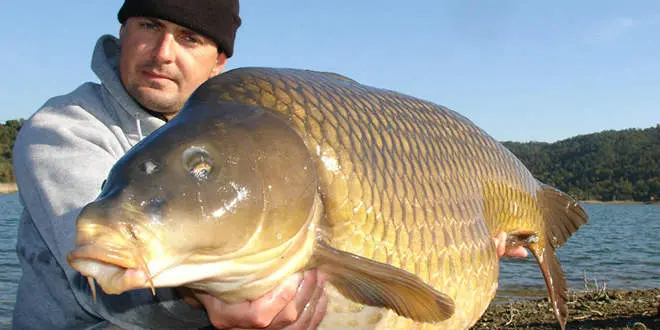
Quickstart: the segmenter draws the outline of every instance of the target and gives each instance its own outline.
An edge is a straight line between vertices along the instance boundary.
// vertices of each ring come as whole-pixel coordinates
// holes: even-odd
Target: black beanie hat
[[[216,43],[218,47],[229,59],[233,54],[233,48],[236,32],[241,23],[239,15],[239,0],[126,0],[116,16],[122,25],[130,17],[153,17],[169,21],[192,30],[208,37]]]

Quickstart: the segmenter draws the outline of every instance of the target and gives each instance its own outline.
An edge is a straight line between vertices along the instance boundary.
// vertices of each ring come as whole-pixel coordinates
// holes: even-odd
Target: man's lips
[[[150,79],[162,79],[169,80],[173,81],[174,79],[169,76],[161,74],[148,71],[142,71],[143,75]]]

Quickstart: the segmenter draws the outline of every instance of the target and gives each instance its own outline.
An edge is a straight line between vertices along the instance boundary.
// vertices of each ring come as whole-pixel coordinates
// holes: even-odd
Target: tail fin
[[[546,224],[546,229],[539,241],[531,243],[527,246],[532,252],[536,258],[545,280],[552,308],[562,328],[564,330],[568,313],[566,304],[567,298],[567,283],[563,271],[555,253],[555,249],[560,247],[578,228],[587,222],[587,214],[578,203],[567,195],[558,190],[542,183],[539,199]]]

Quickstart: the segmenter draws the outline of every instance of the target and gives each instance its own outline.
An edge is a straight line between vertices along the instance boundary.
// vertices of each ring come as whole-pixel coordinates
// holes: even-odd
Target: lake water
[[[639,289],[660,287],[660,205],[601,205],[589,204],[584,206],[591,220],[577,232],[558,253],[571,290],[583,290],[585,274],[591,284],[596,280],[600,286],[605,281],[608,288],[619,289]],[[15,252],[16,235],[21,209],[17,194],[0,195],[0,329],[10,328],[11,313],[15,298],[20,269]],[[523,260],[506,260],[501,263],[500,285],[499,298],[545,296],[545,286],[540,272],[533,257]]]
[[[15,250],[17,228],[22,210],[17,194],[0,194],[0,329],[10,328],[11,314],[15,300],[18,280],[21,274]]]
[[[660,205],[628,205],[624,204],[614,205],[587,204],[583,206],[589,216],[589,222],[578,230],[557,253],[568,282],[569,290],[584,290],[586,278],[592,287],[595,280],[600,287],[605,281],[607,288],[618,289],[644,289],[660,287]],[[498,295],[502,297],[519,296],[546,296],[545,285],[540,271],[534,257],[524,259],[506,259],[501,262],[500,285]]]

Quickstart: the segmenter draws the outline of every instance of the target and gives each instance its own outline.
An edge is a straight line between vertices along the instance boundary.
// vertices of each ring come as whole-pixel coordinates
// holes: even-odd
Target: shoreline
[[[0,183],[0,194],[7,194],[16,193],[18,190],[16,183]]]
[[[632,329],[636,330],[653,329],[660,329],[660,288],[654,289],[624,290],[606,290],[598,289],[586,291],[570,292],[567,304],[569,314],[566,329]],[[491,304],[480,320],[470,329],[558,329],[559,325],[546,298],[525,300],[513,299],[495,304]]]
[[[660,200],[644,202],[642,201],[625,200],[617,201],[609,201],[587,200],[579,200],[581,201],[577,201],[581,204],[591,204],[612,205],[660,205]]]

